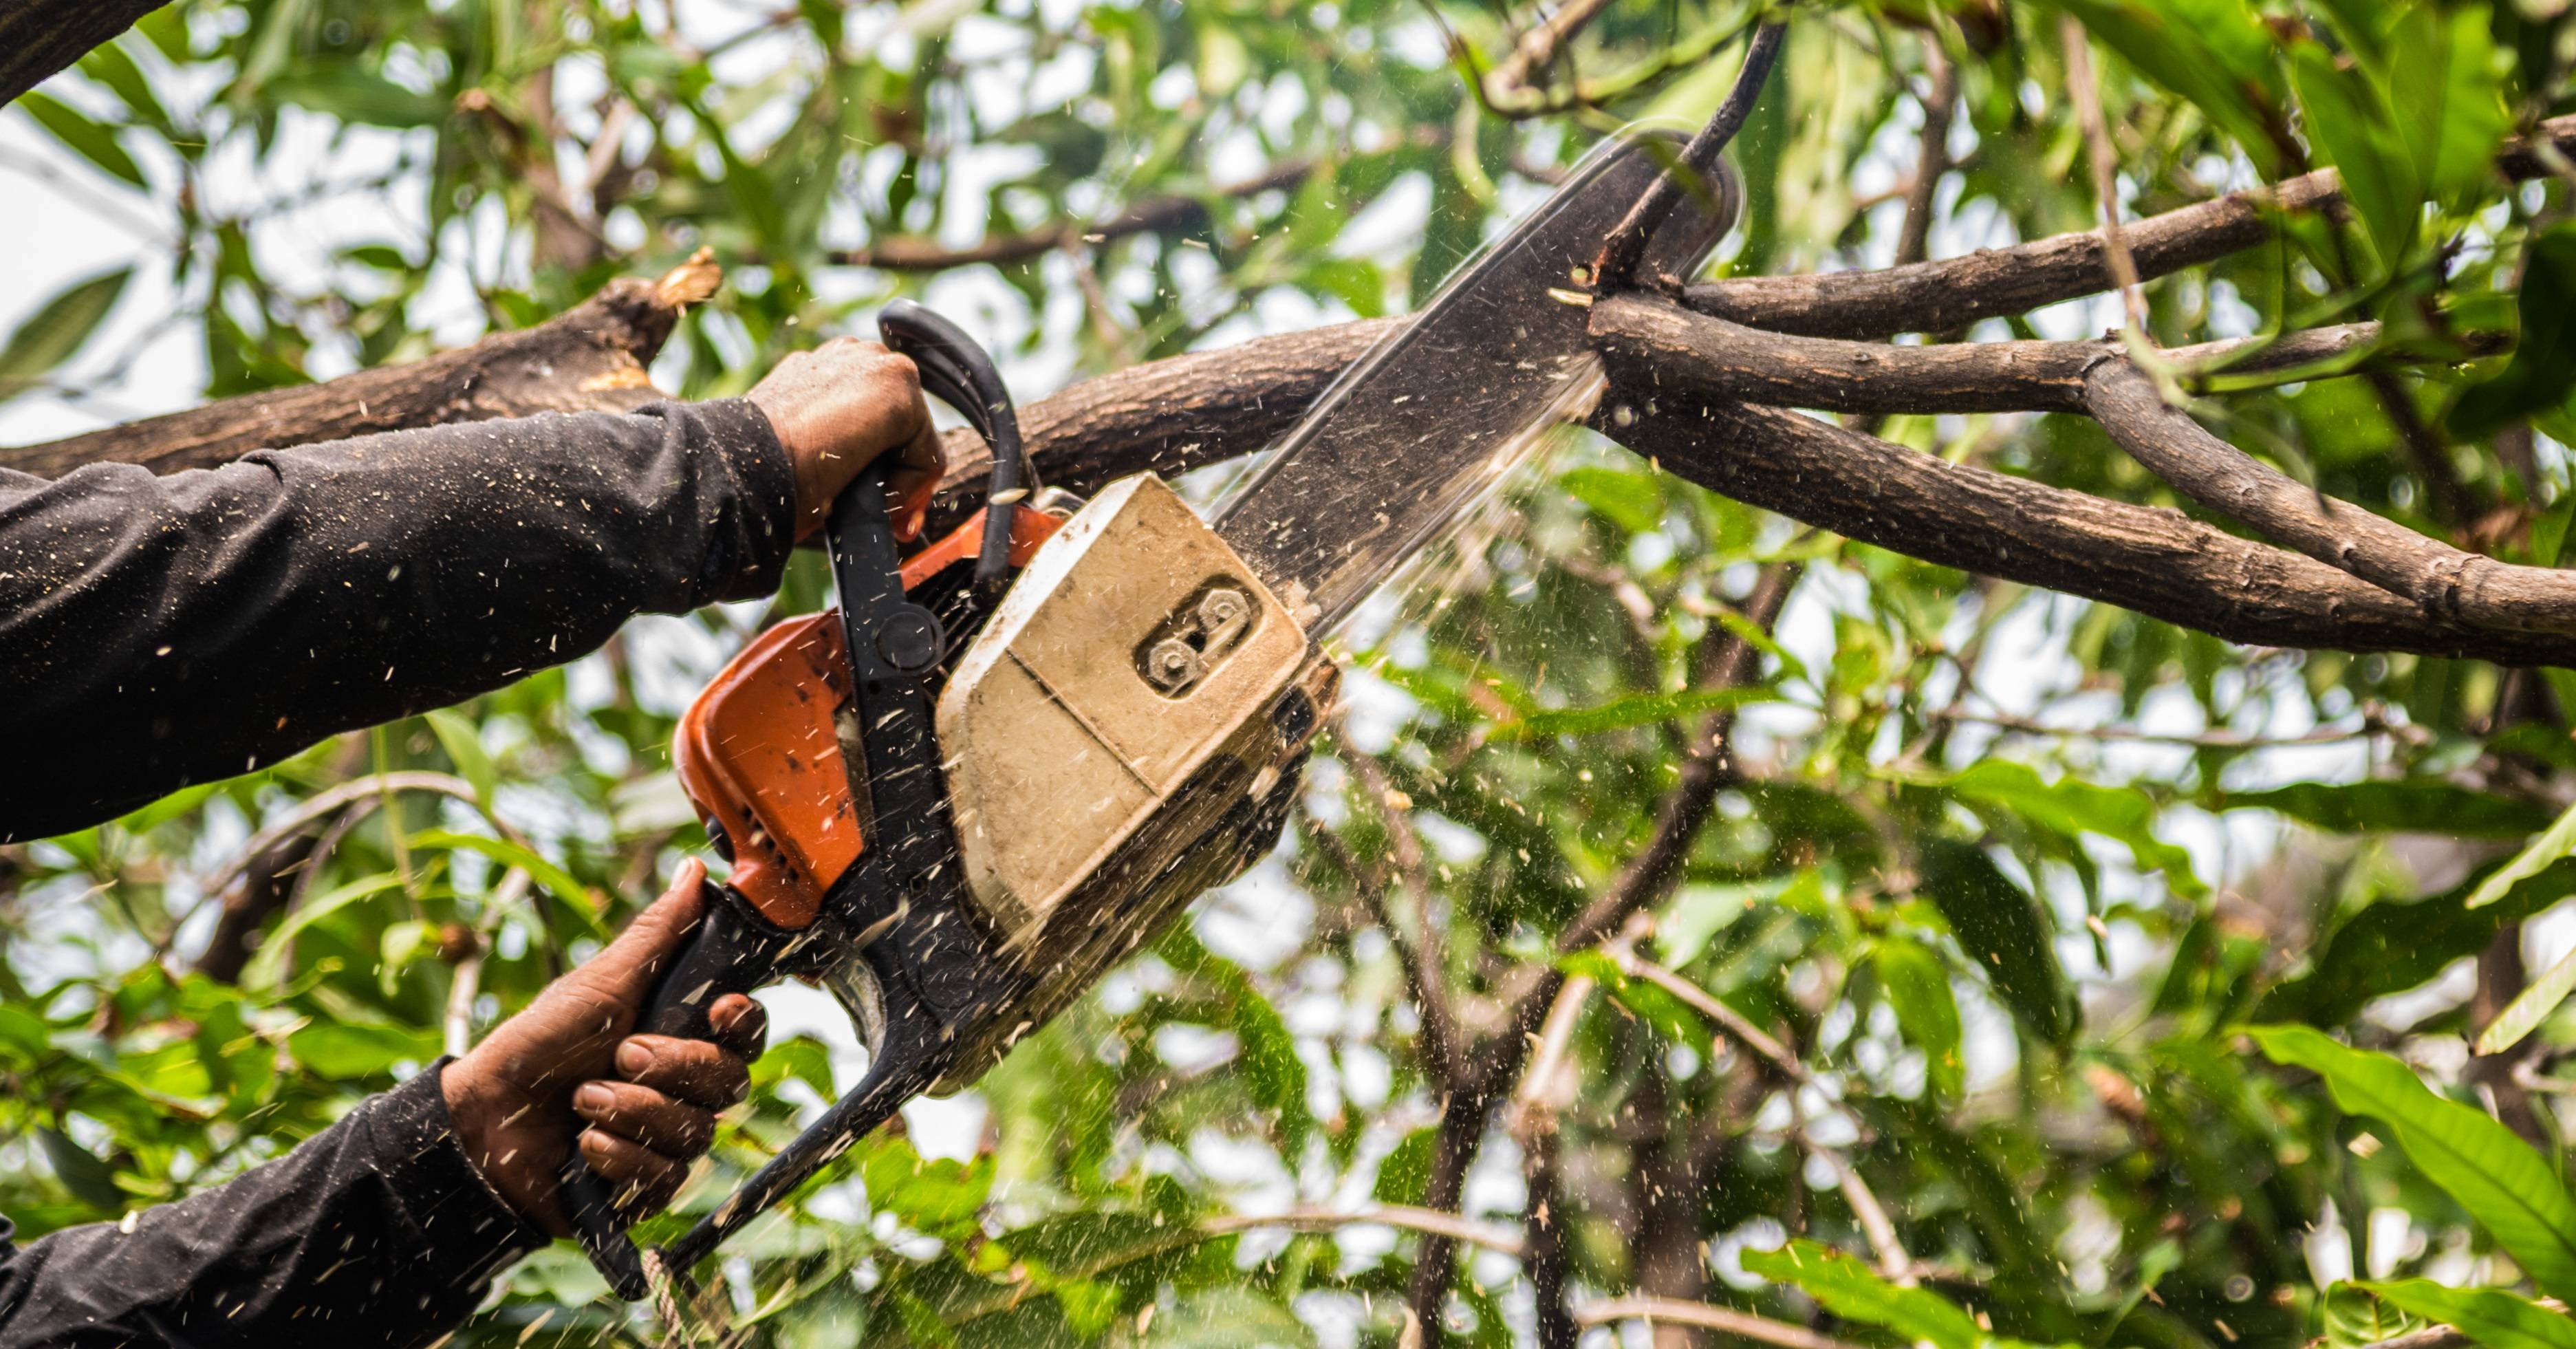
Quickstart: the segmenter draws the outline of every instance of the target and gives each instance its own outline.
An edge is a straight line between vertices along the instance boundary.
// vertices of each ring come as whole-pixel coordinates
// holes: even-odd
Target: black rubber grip
[[[712,1039],[709,1008],[726,993],[747,993],[774,981],[778,964],[796,937],[761,920],[739,896],[710,882],[705,887],[706,911],[679,956],[661,978],[639,1024],[640,1032],[700,1040]],[[650,1292],[641,1259],[620,1218],[610,1186],[589,1169],[576,1150],[563,1175],[561,1195],[567,1215],[588,1258],[622,1300],[637,1301]]]
[[[1036,488],[1010,395],[991,356],[950,320],[915,302],[897,298],[880,310],[879,327],[885,346],[914,360],[924,391],[963,413],[992,450],[993,466],[988,486],[986,523],[976,573],[978,582],[993,583],[1006,575],[1014,522],[1021,499]]]

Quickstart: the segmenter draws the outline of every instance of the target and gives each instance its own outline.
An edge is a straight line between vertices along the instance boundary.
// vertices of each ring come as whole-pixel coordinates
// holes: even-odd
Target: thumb
[[[603,950],[576,971],[594,994],[632,1005],[641,1002],[663,970],[667,969],[702,916],[705,869],[700,859],[686,858],[678,867],[667,890]]]

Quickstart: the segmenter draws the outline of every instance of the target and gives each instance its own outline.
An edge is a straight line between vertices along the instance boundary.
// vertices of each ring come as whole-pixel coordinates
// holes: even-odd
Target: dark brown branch
[[[2100,600],[2246,644],[2428,653],[2484,659],[2508,665],[2563,664],[2576,658],[2576,640],[2547,634],[2472,631],[2436,622],[2405,601],[2328,565],[2196,523],[2178,511],[2113,502],[1935,458],[1789,412],[1746,406],[1690,388],[1687,367],[1628,361],[1611,352],[1614,386],[1594,424],[1679,476],[1726,495],[1856,539],[1942,565]]]
[[[1140,202],[1112,219],[1092,224],[1062,222],[1023,232],[994,235],[962,248],[949,248],[932,239],[905,236],[882,239],[858,248],[834,251],[828,258],[834,264],[890,271],[927,272],[980,264],[1000,265],[1021,262],[1085,243],[1100,243],[1140,234],[1189,233],[1207,229],[1211,223],[1210,199],[1240,200],[1275,190],[1293,190],[1311,175],[1316,165],[1310,159],[1289,160],[1250,180],[1215,188],[1203,195],[1173,195]]]
[[[88,51],[113,39],[164,3],[160,0],[0,0],[0,59],[0,103],[6,103],[79,60]]]
[[[2200,427],[2187,413],[2166,403],[2149,377],[2135,366],[2115,359],[2095,367],[2088,375],[2086,406],[2130,455],[2196,502],[2240,520],[2281,544],[2412,601],[2433,621],[2508,632],[2576,633],[2576,573],[2503,563],[2453,548],[2368,510],[2319,494]]]
[[[300,887],[299,879],[312,859],[319,836],[315,832],[299,831],[282,836],[245,860],[236,871],[233,883],[223,893],[214,931],[194,967],[197,973],[226,985],[238,982],[269,919],[286,909]]]
[[[1423,1208],[1450,1214],[1460,1208],[1465,1180],[1481,1141],[1493,1093],[1479,1086],[1450,1090],[1443,1101],[1423,1198]],[[1407,1304],[1422,1328],[1422,1345],[1434,1349],[1445,1339],[1445,1303],[1455,1275],[1456,1243],[1444,1235],[1426,1232],[1418,1244],[1408,1290]]]
[[[1519,36],[1510,54],[1484,76],[1483,85],[1486,103],[1500,112],[1513,113],[1541,109],[1548,103],[1546,89],[1536,82],[1554,67],[1564,47],[1610,4],[1610,0],[1568,0]]]
[[[1710,119],[1684,147],[1674,168],[1662,174],[1606,238],[1593,272],[1596,293],[1614,293],[1628,289],[1654,235],[1697,182],[1719,171],[1719,157],[1752,113],[1767,86],[1785,42],[1786,22],[1774,19],[1755,30],[1730,91]]]
[[[1916,172],[1906,188],[1906,204],[1894,260],[1897,265],[1920,263],[1928,258],[1930,228],[1940,181],[1950,167],[1948,142],[1958,96],[1957,68],[1946,56],[1937,33],[1926,33],[1922,45],[1927,86],[1921,100],[1925,120],[1919,136]]]
[[[1256,339],[1221,351],[1194,353],[1143,364],[1084,381],[1020,409],[1024,438],[1039,475],[1049,484],[1087,493],[1133,472],[1152,471],[1168,476],[1259,450],[1287,430],[1342,369],[1402,320],[1384,318]],[[990,465],[988,449],[970,430],[957,430],[946,437],[950,468],[929,524],[934,532],[954,527],[976,508]]]
[[[1694,309],[1755,327],[1814,336],[1880,339],[1900,332],[1942,332],[2111,289],[2116,283],[2108,268],[2106,243],[2100,231],[2085,231],[1959,257],[1878,271],[1728,279],[1689,287],[1686,301]],[[2341,204],[2338,180],[2330,169],[2285,180],[2264,191],[2236,193],[2141,220],[2122,230],[2141,279],[2150,280],[2260,244],[2270,236],[2269,214],[2331,210]],[[2498,169],[2512,177],[2533,177],[2545,172],[2532,150],[2522,147],[2500,156]],[[2576,150],[2576,116],[2544,122],[2543,130],[2564,152]]]
[[[180,412],[44,444],[0,451],[0,466],[50,477],[98,461],[138,463],[162,472],[221,465],[252,451],[442,423],[520,416],[546,411],[628,410],[666,396],[652,387],[646,370],[687,306],[706,299],[721,281],[721,271],[703,254],[656,281],[622,277],[576,307],[536,327],[493,335],[474,345],[411,364],[365,370],[331,381],[245,395]]]
[[[1693,389],[1761,404],[1858,413],[2085,411],[2087,372],[2107,361],[2122,360],[2125,349],[2115,340],[2080,342],[2024,341],[1912,346],[1777,334],[1694,313],[1659,297],[1634,293],[1596,303],[1591,324],[1595,338],[1633,361],[1658,366],[1689,363]],[[2302,372],[2368,351],[2381,337],[2378,323],[2360,323],[2297,332],[2277,338],[2233,339],[2174,349],[2162,355],[2186,374]],[[2486,350],[2492,342],[2481,336],[2469,349]]]
[[[1730,745],[1733,714],[1722,710],[1699,720],[1691,735],[1677,781],[1658,809],[1656,826],[1646,845],[1630,858],[1611,883],[1555,940],[1559,952],[1576,952],[1604,941],[1631,915],[1661,900],[1674,882],[1719,794],[1738,779]],[[1743,687],[1757,674],[1761,652],[1733,632],[1712,626],[1713,637],[1698,678],[1701,687],[1715,689]],[[1747,621],[1769,631],[1803,570],[1794,564],[1776,564],[1764,569],[1742,608]]]

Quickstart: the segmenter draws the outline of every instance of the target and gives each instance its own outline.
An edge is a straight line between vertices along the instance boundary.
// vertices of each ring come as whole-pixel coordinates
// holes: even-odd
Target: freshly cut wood
[[[722,270],[705,251],[658,279],[620,278],[572,309],[535,327],[492,335],[475,344],[410,364],[364,370],[333,380],[229,398],[188,410],[43,444],[0,450],[0,466],[54,478],[92,461],[138,463],[162,472],[219,466],[250,452],[400,429],[562,411],[625,411],[667,396],[652,386],[647,370],[687,307],[709,298],[721,283]]]

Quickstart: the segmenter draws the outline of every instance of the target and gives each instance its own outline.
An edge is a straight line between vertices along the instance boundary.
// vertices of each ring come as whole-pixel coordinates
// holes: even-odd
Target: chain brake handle
[[[1039,488],[1027,456],[1013,403],[991,356],[952,321],[913,301],[898,298],[885,306],[879,316],[880,335],[886,347],[915,361],[923,390],[962,413],[990,447],[993,461],[986,498],[986,517],[974,575],[979,586],[993,587],[1008,578],[1014,522],[1023,502]]]

